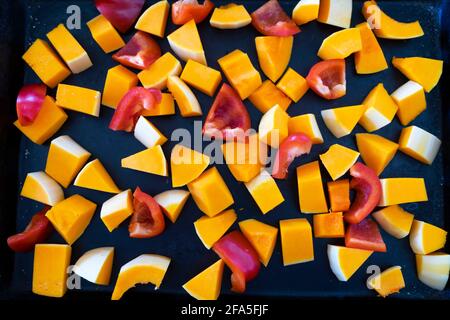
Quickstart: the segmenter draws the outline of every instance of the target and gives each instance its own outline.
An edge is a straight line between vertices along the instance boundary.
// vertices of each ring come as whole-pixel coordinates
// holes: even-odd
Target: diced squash
[[[49,87],[54,88],[61,82],[67,78],[71,73],[70,71],[60,59],[50,46],[44,40],[36,39],[32,45],[27,50],[22,57],[25,62],[29,65],[41,80],[44,83]]]
[[[100,14],[88,22],[87,21],[87,25],[91,33],[93,38],[105,53],[109,53],[113,51],[117,50],[125,46],[125,42],[117,31],[113,26],[104,16]]]
[[[246,182],[250,181],[261,172],[267,161],[267,146],[259,141],[258,135],[255,134],[248,137],[248,142],[239,142],[233,141],[227,142],[221,145],[222,152],[226,163],[230,171],[237,181]]]
[[[333,134],[336,138],[340,138],[347,135],[351,133],[361,118],[365,110],[364,105],[353,105],[355,106],[350,106],[331,109],[323,110],[321,112],[322,117],[327,127]]]
[[[258,129],[259,137],[260,141],[272,147],[277,148],[282,141],[288,136],[288,129],[289,115],[277,104],[267,111],[261,118]]]
[[[411,227],[414,219],[414,215],[406,211],[398,205],[392,205],[375,212],[372,215],[381,227],[388,233],[398,239],[401,239],[407,236],[410,232]]]
[[[165,0],[160,1],[152,5],[144,11],[136,23],[135,28],[137,29],[157,36],[163,38],[166,27],[170,6],[169,2]]]
[[[431,166],[440,148],[441,144],[441,140],[435,136],[428,132],[416,126],[408,126],[410,127],[403,128],[400,136],[399,143],[399,150],[415,159]]]
[[[59,84],[57,89],[56,98],[56,104],[61,107],[67,109],[80,112],[91,115],[97,117],[99,116],[101,99],[101,93],[98,91],[86,88],[71,85],[63,84]]]
[[[22,196],[51,206],[55,205],[64,199],[64,194],[62,189],[60,185],[54,180],[44,172],[41,171],[37,172],[28,173],[27,175],[20,194]]]
[[[271,80],[275,82],[279,79],[287,67],[290,61],[293,44],[293,36],[280,37],[276,36],[260,36],[255,38],[256,49],[260,66],[265,75]]]
[[[217,300],[220,294],[221,288],[224,265],[224,263],[222,260],[218,260],[218,261],[203,271],[187,282],[182,286],[191,296],[198,300]]]
[[[172,150],[170,162],[171,164],[172,186],[177,187],[183,186],[194,180],[201,175],[208,166],[210,162],[210,158],[203,154],[194,150],[181,145],[182,144],[176,144]]]
[[[398,107],[394,101],[387,92],[382,83],[373,88],[370,92],[365,99],[363,103],[365,107],[365,111],[363,115],[359,120],[359,124],[363,126],[368,132],[372,132],[381,128],[391,123],[396,113],[397,113]]]
[[[135,73],[129,70],[121,65],[116,66],[108,70],[104,86],[102,98],[102,104],[115,109],[122,98],[129,90],[137,85],[138,79]]]
[[[284,266],[312,261],[314,260],[314,253],[312,233],[311,227],[307,219],[300,218],[296,219],[279,220],[283,261]]]
[[[317,54],[320,58],[324,60],[337,59],[345,59],[353,53],[358,52],[362,49],[362,45],[361,36],[359,29],[355,28],[350,28],[338,31],[325,38],[322,43]]]
[[[182,70],[181,64],[169,51],[159,58],[148,68],[139,72],[137,76],[142,84],[146,88],[156,88],[162,90],[167,87],[167,83],[168,77],[173,76],[179,76]]]
[[[156,289],[160,287],[171,260],[170,258],[164,256],[152,254],[143,254],[130,261],[121,267],[117,281],[112,294],[111,300],[119,300],[125,292],[132,288],[137,284],[145,284],[150,283],[154,284]]]
[[[303,213],[323,213],[328,211],[328,208],[323,187],[319,164],[318,160],[297,167],[297,178],[299,201],[300,211]]]
[[[277,103],[285,112],[291,103],[291,99],[284,94],[281,90],[279,90],[271,80],[267,80],[262,83],[262,85],[249,96],[249,99],[256,108],[263,113],[267,112],[270,109]]]
[[[72,72],[72,73],[77,74],[87,69],[93,65],[87,53],[75,38],[63,24],[59,24],[58,26],[48,33],[47,32],[47,37],[53,46],[65,62]]]
[[[397,115],[402,125],[406,126],[407,125],[426,109],[426,100],[424,91],[423,87],[419,84],[413,81],[409,81],[403,85],[393,92],[391,96],[398,106]]]
[[[409,238],[411,247],[414,253],[419,254],[428,254],[437,251],[445,246],[447,233],[446,231],[438,227],[428,223],[417,220],[413,220]]]
[[[189,117],[198,116],[202,115],[202,110],[200,105],[196,97],[189,87],[177,76],[168,76],[167,86],[169,90],[172,94],[176,102],[180,112],[183,117]]]
[[[64,135],[52,140],[49,150],[46,163],[45,172],[65,188],[67,188],[81,169],[84,166],[91,154],[82,147],[67,135]]]
[[[136,124],[134,131],[134,135],[136,139],[149,149],[155,146],[164,144],[168,140],[152,123],[142,116],[140,116]]]
[[[361,266],[371,255],[373,251],[364,250],[360,249],[350,248],[339,246],[329,244],[327,251],[329,261],[332,272],[335,274],[339,281],[348,281],[350,278]]]
[[[378,42],[370,26],[367,22],[362,22],[354,27],[360,31],[362,47],[360,51],[356,52],[354,57],[355,61],[356,72],[359,74],[371,74],[379,72],[384,70],[388,68],[388,65],[381,47]]]
[[[289,118],[288,125],[288,130],[289,134],[301,132],[306,134],[311,140],[313,144],[320,144],[324,142],[323,138],[318,125],[314,114],[304,114],[293,117]]]
[[[95,212],[97,205],[94,203],[79,195],[74,195],[58,203],[54,206],[46,213],[46,217],[50,220],[52,224],[58,232],[65,240],[71,246],[83,233],[89,224]]]
[[[378,294],[384,298],[394,293],[398,293],[402,289],[405,287],[405,284],[402,272],[400,266],[394,266],[385,270],[381,273],[374,276],[369,279],[367,283],[370,288],[376,290]]]
[[[433,253],[435,254],[423,255],[416,255],[416,260],[417,272],[419,280],[426,285],[436,290],[444,290],[448,281],[450,269],[450,255],[442,253]]]
[[[79,276],[93,283],[100,285],[109,285],[113,262],[114,254],[114,247],[101,247],[99,248],[93,249],[86,252],[79,258],[73,267],[73,272]]]
[[[121,167],[130,169],[157,175],[162,176],[168,176],[167,162],[162,149],[160,145],[157,145],[122,159],[121,162]]]
[[[205,65],[207,65],[206,59],[202,44],[197,28],[195,21],[192,20],[177,29],[167,36],[168,41],[170,46],[177,56],[186,62],[190,59],[196,61]]]
[[[130,188],[114,196],[103,203],[100,214],[101,219],[109,231],[111,232],[115,229],[126,219],[134,212],[133,203],[133,197]]]
[[[349,28],[351,23],[352,9],[352,0],[320,0],[319,14],[317,19],[319,22],[343,28]]]
[[[247,54],[238,49],[217,60],[228,81],[238,93],[242,100],[243,100],[250,96],[262,83],[261,77],[258,71],[254,67],[250,59]]]
[[[275,181],[272,177],[266,170],[262,170],[258,175],[248,182],[245,182],[245,185],[248,190],[257,204],[263,214],[265,214],[273,209],[283,202],[284,202],[284,198]]]
[[[51,297],[63,297],[67,290],[67,286],[68,268],[70,264],[71,254],[71,248],[69,245],[61,244],[36,244],[34,254],[33,274],[32,285],[32,292],[39,295]]]
[[[236,29],[241,28],[250,24],[252,20],[251,16],[246,10],[244,5],[238,5],[233,3],[229,3],[231,4],[224,5],[214,9],[213,13],[210,19],[210,25],[216,28],[223,29]]]
[[[318,19],[319,12],[320,0],[299,0],[299,1],[293,10],[292,17],[293,21],[298,25],[302,25],[314,20]]]
[[[334,212],[340,212],[347,211],[350,207],[351,204],[350,199],[350,184],[348,179],[341,179],[343,180],[331,181],[327,182],[327,186],[330,203],[331,211]]]
[[[384,179],[380,179],[382,187],[382,195],[378,206],[387,206],[406,203],[428,201],[427,191],[426,189],[425,182],[423,178],[388,178]]]
[[[430,92],[438,83],[442,74],[443,68],[443,61],[441,60],[419,57],[415,57],[399,58],[393,57],[392,62],[393,65],[410,80],[414,81],[418,83],[424,88],[426,92]]]
[[[327,152],[319,156],[323,164],[333,180],[337,179],[344,175],[354,164],[357,160],[359,156],[359,152],[355,151],[351,149],[338,144],[334,144],[330,146]]]
[[[179,189],[175,189],[171,190],[167,190],[154,196],[155,201],[160,205],[166,215],[171,221],[173,223],[175,223],[179,216],[190,194],[188,191]]]
[[[193,181],[188,184],[188,188],[195,202],[200,210],[208,216],[213,217],[230,206],[234,203],[233,197],[216,167],[212,167],[203,173]]]
[[[162,93],[162,98],[160,103],[150,110],[146,110],[141,114],[146,117],[149,116],[159,116],[174,115],[175,113],[175,105],[173,96],[169,93]]]
[[[399,145],[381,136],[375,134],[361,133],[356,134],[356,138],[357,146],[362,158],[367,165],[375,171],[377,175],[380,175],[394,157],[396,153]]]
[[[188,60],[184,68],[180,78],[189,85],[202,92],[210,96],[213,96],[216,90],[222,79],[220,72],[216,70],[206,66],[193,60]]]
[[[76,186],[95,190],[100,191],[112,193],[119,193],[120,191],[111,177],[106,170],[101,162],[97,159],[96,159],[86,164],[76,177],[74,184]]]
[[[194,222],[195,230],[199,238],[207,249],[210,249],[227,231],[233,224],[237,220],[237,215],[233,209],[229,209],[216,215],[212,217],[207,216],[203,216]]]
[[[306,79],[299,74],[294,70],[292,68],[288,68],[286,72],[277,84],[277,88],[281,90],[288,97],[295,102],[298,102],[304,95],[308,91],[309,87]]]
[[[275,246],[277,238],[278,230],[277,228],[254,219],[249,219],[239,222],[240,229],[244,235],[252,245],[258,254],[260,260],[266,268],[272,256]]]
[[[424,33],[420,24],[419,21],[409,22],[400,22],[393,19],[381,10],[375,1],[365,1],[362,10],[362,12],[365,18],[371,26],[376,36],[380,38],[400,40],[403,39],[410,39],[423,36]]]
[[[319,214],[313,215],[314,235],[317,238],[342,238],[345,234],[343,216],[342,212],[330,212],[332,213]]]
[[[68,117],[64,110],[58,107],[52,97],[46,96],[42,105],[41,109],[36,118],[32,124],[27,126],[22,126],[18,120],[15,121],[14,124],[20,131],[32,141],[37,144],[42,144],[45,142],[58,131],[67,119]]]

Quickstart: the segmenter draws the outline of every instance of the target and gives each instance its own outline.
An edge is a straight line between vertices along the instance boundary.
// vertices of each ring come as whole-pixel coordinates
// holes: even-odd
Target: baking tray
[[[93,40],[85,24],[98,13],[91,1],[16,1],[0,0],[0,91],[1,95],[0,140],[0,280],[3,296],[10,299],[20,297],[41,298],[30,294],[31,289],[33,254],[12,254],[5,245],[6,237],[25,227],[30,217],[42,207],[34,201],[17,197],[27,173],[44,169],[49,142],[41,146],[33,144],[11,125],[15,117],[15,98],[21,84],[39,81],[37,77],[21,60],[22,53],[37,38],[45,38],[45,34],[59,23],[64,23],[67,18],[66,10],[69,5],[76,4],[81,8],[82,28],[72,32],[91,56],[94,66],[80,74],[71,76],[64,82],[102,91],[107,68],[117,65]],[[449,229],[449,147],[449,100],[444,89],[449,87],[448,68],[448,23],[442,18],[450,16],[448,1],[379,1],[380,6],[393,17],[403,21],[420,20],[425,33],[424,37],[405,41],[379,40],[388,61],[394,56],[421,56],[445,59],[445,74],[439,85],[427,95],[428,109],[412,123],[431,132],[442,139],[443,146],[432,166],[426,166],[399,152],[380,177],[425,177],[429,198],[428,202],[403,206],[418,218]],[[72,264],[87,250],[102,246],[114,246],[116,250],[110,287],[98,286],[83,280],[81,284],[82,289],[69,292],[64,299],[71,299],[92,296],[106,300],[110,296],[121,265],[143,253],[155,253],[170,256],[172,261],[160,290],[156,294],[151,286],[140,286],[127,293],[124,298],[151,296],[187,297],[181,285],[218,259],[214,252],[206,250],[194,231],[193,222],[202,215],[190,198],[176,224],[168,223],[164,234],[153,239],[132,239],[128,237],[127,223],[123,223],[115,232],[109,233],[99,218],[99,208],[110,194],[70,186],[65,192],[66,197],[78,193],[100,205],[90,225],[73,246]],[[343,244],[339,239],[314,239],[315,258],[312,262],[283,267],[279,240],[268,268],[262,268],[259,276],[249,284],[244,297],[271,298],[374,298],[376,294],[365,287],[368,265],[378,265],[381,269],[401,264],[407,287],[391,298],[398,299],[450,299],[450,289],[439,292],[426,287],[417,279],[414,255],[410,249],[408,239],[398,240],[381,231],[388,248],[388,253],[374,253],[347,283],[339,282],[330,270],[326,253],[326,243]],[[68,134],[102,161],[121,189],[139,187],[152,195],[171,188],[170,178],[159,177],[120,168],[120,159],[144,148],[131,134],[113,132],[106,128],[114,111],[102,106],[100,119],[69,111],[69,119],[55,136]],[[390,93],[407,80],[391,64],[388,70],[373,75],[357,76],[354,71],[353,58],[347,58],[347,96],[334,101],[325,101],[309,91],[299,103],[291,105],[287,112],[292,116],[314,112],[326,143],[313,147],[311,154],[296,160],[292,167],[315,160],[335,142],[356,149],[354,134],[340,139],[334,138],[322,121],[320,110],[348,105],[359,104],[373,87],[381,81]],[[299,214],[295,170],[291,169],[289,179],[278,183],[286,201],[266,215],[262,215],[243,184],[236,182],[225,165],[218,165],[219,170],[233,194],[238,221],[253,218],[274,225],[281,219],[304,217],[312,223],[312,215]],[[258,34],[252,27],[222,31],[210,27],[207,21],[198,26],[209,65],[219,70],[217,59],[237,48],[247,52],[254,64],[258,68],[254,39]],[[295,39],[290,66],[305,76],[310,67],[320,59],[315,55],[323,39],[339,28],[313,22],[302,27],[302,31]],[[178,126],[193,130],[193,118],[183,118],[178,114],[173,116],[153,118],[154,124],[168,137]],[[393,123],[376,133],[396,141],[402,128],[396,118]],[[225,270],[221,297],[228,299],[237,296],[230,292],[230,272]],[[354,1],[352,26],[364,20],[361,14],[362,1]],[[212,102],[211,98],[195,90],[205,116]],[[246,100],[254,128],[258,125],[261,113]],[[250,12],[262,5],[262,1],[242,1]],[[280,1],[287,12],[291,12],[297,1]],[[162,146],[167,158],[174,143],[169,141]],[[166,40],[158,39],[163,52],[170,50]],[[55,232],[48,242],[65,243]],[[167,35],[177,27],[169,23],[166,31]],[[124,38],[129,39],[134,32],[130,31]],[[354,133],[364,131],[358,125]],[[214,1],[218,6],[228,1]],[[329,181],[327,173],[323,171],[322,176]],[[231,229],[239,228],[234,224]]]

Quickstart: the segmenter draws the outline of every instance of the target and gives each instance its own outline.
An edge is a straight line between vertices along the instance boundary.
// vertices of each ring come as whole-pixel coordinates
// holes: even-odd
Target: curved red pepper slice
[[[134,210],[129,226],[129,234],[131,238],[150,238],[161,234],[165,228],[165,220],[161,208],[154,198],[147,194],[141,191],[141,190],[138,186],[133,194],[134,198],[133,202]]]
[[[349,210],[344,215],[345,221],[351,224],[356,224],[360,222],[371,213],[378,204],[382,194],[381,183],[374,170],[359,162],[350,169],[350,174],[353,178],[350,184],[350,188],[356,191],[356,196]]]
[[[232,291],[239,293],[243,293],[246,288],[246,282],[250,281],[258,275],[260,268],[260,262],[257,253],[253,247],[240,231],[232,231],[223,237],[217,242],[214,244],[213,249],[231,270],[232,272],[231,280],[232,286]]]
[[[197,24],[203,21],[209,14],[214,7],[214,3],[209,0],[205,0],[203,4],[199,4],[197,0],[179,0],[172,4],[172,19],[173,23],[177,25],[181,25],[186,23],[193,19]]]
[[[304,154],[309,154],[312,146],[312,140],[305,134],[300,132],[289,135],[286,139],[285,138],[282,142],[279,147],[275,160],[272,172],[272,176],[277,179],[284,179],[287,177],[288,169],[290,165],[296,157],[298,157]]]
[[[131,27],[139,15],[145,3],[145,0],[95,0],[95,5],[98,11],[116,28],[121,32],[124,33]]]
[[[346,230],[345,239],[345,246],[347,247],[360,249],[381,252],[386,252],[387,250],[386,246],[383,240],[377,224],[371,219],[367,218],[357,224],[350,224]]]
[[[345,63],[345,59],[335,59],[318,62],[311,68],[306,78],[308,85],[315,93],[324,98],[330,100],[340,98],[346,94],[346,86]]]
[[[123,65],[142,70],[147,69],[155,61],[161,56],[161,52],[160,47],[156,41],[149,35],[139,30],[128,42],[125,46],[112,56],[113,59]]]
[[[19,122],[23,126],[27,126],[32,124],[37,117],[42,107],[42,105],[46,96],[47,88],[44,84],[30,84],[22,87],[17,97],[16,104],[16,110]]]
[[[161,91],[157,89],[146,89],[142,87],[135,87],[130,89],[120,101],[108,127],[115,131],[122,131],[131,132],[134,128],[138,119],[144,110],[150,110],[156,106],[161,101],[162,97]]]
[[[7,243],[11,250],[18,252],[27,252],[33,250],[36,243],[41,243],[47,239],[50,235],[53,230],[53,226],[49,220],[45,215],[50,208],[51,207],[46,207],[34,215],[27,226],[24,231],[15,235],[8,237]]]
[[[252,20],[252,24],[258,31],[264,35],[269,36],[291,36],[296,34],[300,32],[300,28],[296,24],[286,13],[281,6],[277,0],[270,0],[263,5],[251,14]]]

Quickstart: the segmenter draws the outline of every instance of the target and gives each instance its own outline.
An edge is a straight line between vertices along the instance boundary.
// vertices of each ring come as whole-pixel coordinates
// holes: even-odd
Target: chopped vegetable
[[[102,247],[93,249],[86,252],[81,256],[73,266],[73,272],[79,276],[93,283],[101,285],[109,285],[112,268],[113,264],[114,252],[114,247]]]
[[[245,182],[245,185],[248,190],[257,204],[262,213],[265,214],[273,209],[279,205],[285,200],[278,186],[275,181],[269,173],[265,170],[260,170],[262,171],[258,175],[248,182]]]
[[[324,98],[329,100],[334,99],[338,99],[346,94],[345,60],[341,59],[337,59],[333,60],[328,60],[319,62],[312,67],[306,79],[309,86],[315,93]]]
[[[197,275],[191,279],[182,286],[191,296],[198,300],[217,300],[220,294],[221,288],[224,265],[224,262],[220,259]]]
[[[387,252],[386,246],[383,240],[378,227],[376,223],[370,218],[367,218],[357,224],[350,224],[347,228],[345,236],[345,243],[346,247],[354,248],[373,251],[382,252]]]
[[[405,287],[405,284],[402,272],[400,266],[395,266],[385,270],[380,274],[374,276],[369,279],[367,283],[370,288],[376,290],[380,296],[385,297],[394,293],[398,293],[402,289]]]
[[[38,115],[43,105],[46,96],[47,88],[44,84],[30,84],[22,87],[17,97],[16,104],[16,109],[19,122],[22,126],[29,126],[34,122]]]
[[[95,5],[102,15],[106,17],[111,23],[111,24],[121,32],[124,33],[131,27],[136,20],[140,13],[145,3],[145,0],[95,0]]]
[[[120,191],[116,184],[99,159],[94,159],[85,165],[82,169],[78,174],[74,182],[75,186],[101,191],[111,193],[119,193]]]
[[[177,25],[182,25],[188,22],[193,19],[197,24],[205,20],[214,7],[214,3],[209,0],[204,0],[203,4],[199,4],[197,0],[179,0],[172,4],[172,22]]]
[[[277,0],[270,0],[251,14],[253,26],[261,33],[268,36],[291,36],[296,34],[300,32],[300,30],[296,24],[289,17],[285,12]]]

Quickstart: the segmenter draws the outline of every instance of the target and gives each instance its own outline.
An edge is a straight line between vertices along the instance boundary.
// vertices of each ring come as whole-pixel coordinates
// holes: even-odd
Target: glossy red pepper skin
[[[386,252],[387,250],[386,246],[383,240],[377,224],[370,218],[367,218],[357,224],[352,224],[348,225],[345,236],[345,246],[347,247],[360,249],[381,252]]]
[[[116,131],[124,131],[129,132],[133,131],[139,117],[140,117],[144,110],[150,110],[156,106],[161,101],[162,97],[161,91],[157,89],[146,89],[142,87],[134,87],[128,91],[120,101],[116,109],[109,125],[109,129]]]
[[[272,176],[277,179],[286,179],[288,171],[289,165],[293,162],[295,158],[305,154],[309,154],[311,150],[312,146],[312,142],[310,138],[304,133],[299,132],[291,134],[286,138],[281,143],[277,152],[272,172]]]
[[[154,198],[147,194],[141,191],[140,187],[137,187],[133,195],[134,198],[133,203],[134,211],[129,226],[129,234],[131,238],[151,238],[161,234],[165,228],[165,220],[161,208]]]
[[[311,68],[306,78],[309,87],[318,95],[329,100],[337,99],[344,96],[346,93],[346,88],[345,59],[333,59],[318,62]]]
[[[32,125],[39,113],[42,107],[44,100],[46,96],[47,88],[44,84],[30,84],[22,87],[17,97],[16,104],[16,110],[19,122],[23,126],[27,126]]]
[[[252,280],[258,275],[260,268],[260,263],[258,255],[253,247],[250,243],[240,231],[232,231],[223,237],[213,245],[213,249],[231,270],[232,272],[231,280],[232,286],[232,291],[239,293],[245,292],[247,282]]]
[[[214,7],[213,1],[208,0],[204,0],[203,4],[199,4],[197,0],[178,0],[172,4],[172,22],[176,25],[182,25],[188,22],[193,19],[196,24],[200,23],[205,20]]]
[[[44,241],[49,237],[53,230],[53,226],[49,220],[45,215],[50,208],[51,207],[46,207],[34,215],[27,226],[23,232],[16,234],[7,238],[7,243],[11,250],[18,252],[28,252],[33,250],[35,245]]]
[[[347,223],[354,224],[360,223],[365,218],[377,207],[382,194],[381,183],[374,170],[359,162],[357,162],[350,170],[350,175],[353,177],[350,183],[350,188],[355,190],[356,194],[355,198],[349,210],[344,213],[344,219]]]
[[[123,33],[124,33],[131,27],[138,17],[145,3],[145,0],[95,0],[95,6],[104,17],[118,30]]]
[[[271,0],[266,2],[260,7],[251,14],[252,20],[252,24],[258,31],[264,35],[269,36],[292,36],[300,32],[300,28],[296,24],[286,13],[281,6],[277,0]]]

